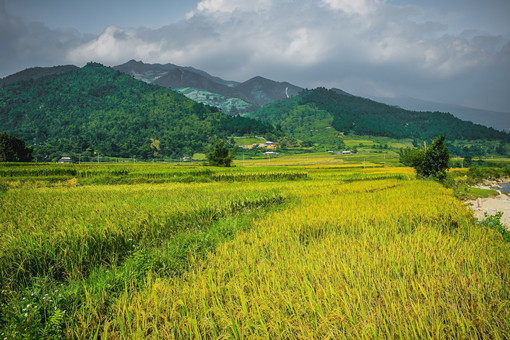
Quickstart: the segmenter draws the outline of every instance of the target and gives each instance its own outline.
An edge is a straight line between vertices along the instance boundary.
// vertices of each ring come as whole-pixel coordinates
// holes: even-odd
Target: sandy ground
[[[467,202],[472,210],[474,211],[475,217],[480,220],[484,218],[484,213],[488,213],[490,215],[495,215],[499,211],[504,213],[500,221],[510,230],[510,196],[506,194],[502,194],[492,198],[485,198],[481,199],[481,206],[479,208],[476,200]]]

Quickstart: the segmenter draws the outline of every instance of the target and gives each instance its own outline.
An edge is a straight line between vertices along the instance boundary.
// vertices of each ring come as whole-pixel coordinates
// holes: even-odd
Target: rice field
[[[510,244],[497,232],[476,223],[471,212],[440,183],[416,179],[411,168],[389,167],[377,162],[353,163],[325,155],[299,156],[270,160],[250,160],[256,164],[243,164],[238,160],[234,168],[217,168],[191,164],[93,164],[71,165],[41,164],[24,165],[0,164],[0,338],[8,338],[282,338],[508,338],[510,334]]]

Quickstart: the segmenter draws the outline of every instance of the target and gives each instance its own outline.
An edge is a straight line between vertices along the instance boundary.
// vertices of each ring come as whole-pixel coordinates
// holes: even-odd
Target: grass
[[[510,333],[510,272],[510,245],[496,220],[478,224],[453,191],[433,182],[415,179],[414,171],[375,155],[363,155],[341,156],[317,153],[305,155],[292,155],[274,159],[236,160],[234,168],[215,168],[192,164],[95,164],[73,165],[37,164],[30,165],[6,164],[0,165],[0,309],[0,336],[9,338],[28,337],[199,338],[234,338],[257,337],[277,338],[386,337],[414,338],[473,337],[506,338]],[[466,170],[454,173],[460,177]]]
[[[234,138],[235,144],[236,146],[249,145],[255,144],[258,143],[264,143],[266,139],[254,137],[236,137],[238,138]]]

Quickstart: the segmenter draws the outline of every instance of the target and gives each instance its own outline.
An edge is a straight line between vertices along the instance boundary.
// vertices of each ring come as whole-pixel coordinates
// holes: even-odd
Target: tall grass
[[[160,164],[104,165],[0,165],[0,208],[0,337],[24,337],[203,338],[221,337],[308,338],[366,337],[505,338],[510,334],[509,281],[510,245],[496,228],[476,223],[471,213],[446,189],[437,183],[415,180],[413,169],[334,163],[326,154],[309,162],[303,155],[291,160],[265,160],[255,167],[219,168]]]
[[[336,193],[325,192],[298,205],[261,221],[251,230],[224,244],[204,260],[197,260],[194,268],[182,277],[156,280],[136,294],[126,294],[119,299],[115,312],[103,326],[112,335],[141,337],[156,334],[160,337],[227,337],[314,338],[337,337],[463,338],[472,337],[505,338],[510,333],[509,282],[510,247],[498,234],[476,226],[470,213],[445,189],[438,184],[420,181],[411,181],[402,185],[378,191],[340,194],[344,186],[339,186]]]

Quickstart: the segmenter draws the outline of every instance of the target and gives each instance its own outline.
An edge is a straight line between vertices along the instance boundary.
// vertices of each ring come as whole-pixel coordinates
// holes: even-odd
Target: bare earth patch
[[[495,215],[499,211],[503,213],[501,221],[510,231],[510,196],[505,194],[501,194],[497,196],[492,198],[484,198],[480,199],[481,203],[481,207],[478,206],[477,200],[466,201],[474,212],[475,217],[480,220],[484,219],[485,212],[490,215]]]

